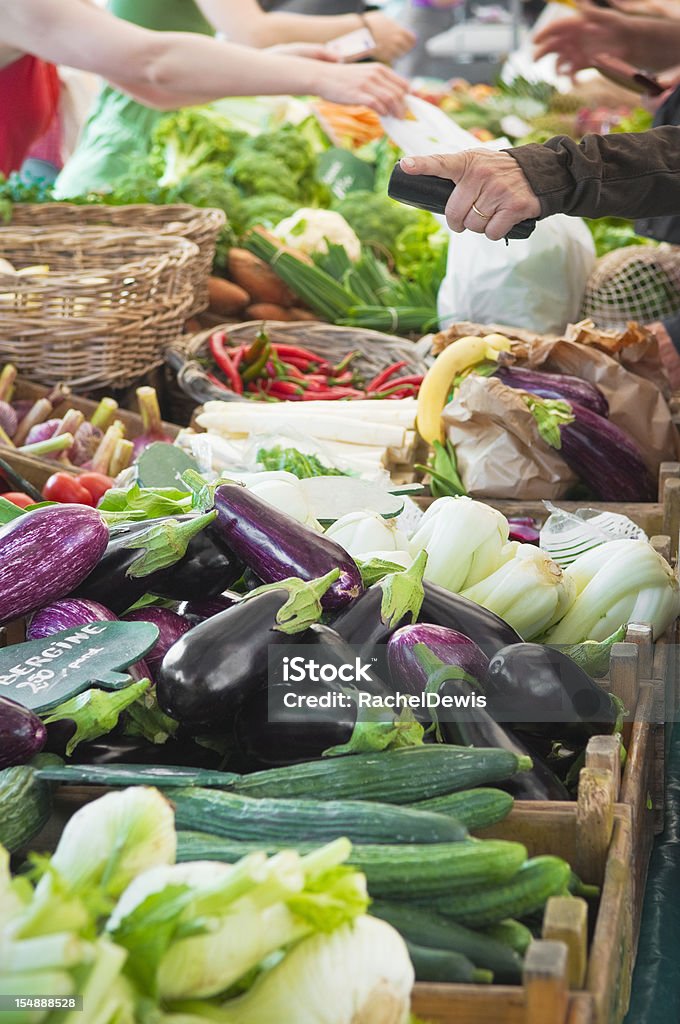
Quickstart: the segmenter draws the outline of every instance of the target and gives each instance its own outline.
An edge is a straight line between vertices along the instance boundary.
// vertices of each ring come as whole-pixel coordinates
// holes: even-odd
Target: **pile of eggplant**
[[[119,617],[154,622],[160,633],[155,648],[129,672],[135,680],[152,679],[153,689],[123,711],[111,732],[81,723],[77,709],[65,707],[46,722],[8,700],[0,711],[0,767],[26,761],[43,748],[62,755],[79,729],[73,760],[92,763],[126,762],[194,765],[248,771],[326,756],[423,742],[504,748],[531,757],[535,768],[509,783],[514,797],[528,799],[569,799],[569,784],[590,735],[616,729],[618,704],[564,652],[526,642],[501,618],[464,598],[423,580],[425,551],[405,571],[391,571],[366,588],[359,567],[336,542],[287,517],[238,484],[217,486],[211,511],[107,527],[98,510],[77,504],[45,507],[22,514],[0,529],[0,624],[25,616],[27,639],[43,638],[67,628]],[[320,664],[339,667],[359,663],[364,667],[350,687],[339,678],[291,682],[281,668],[286,652],[295,650]],[[388,710],[397,692],[423,698],[420,704],[367,714],[357,696],[363,692]],[[432,710],[431,694],[449,698],[447,712]],[[303,703],[310,695],[327,698],[311,707]],[[300,699],[294,709],[282,698],[291,693]]]

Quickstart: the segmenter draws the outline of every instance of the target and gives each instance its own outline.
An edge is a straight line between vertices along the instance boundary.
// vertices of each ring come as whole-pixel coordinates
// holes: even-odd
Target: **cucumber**
[[[526,848],[518,843],[500,840],[469,840],[455,843],[423,845],[354,845],[347,862],[365,873],[371,895],[377,898],[403,898],[407,892],[409,899],[432,901],[475,886],[494,886],[515,876],[527,857]],[[177,861],[212,860],[234,863],[249,853],[260,850],[273,854],[286,848],[285,844],[266,842],[228,840],[204,833],[180,831],[178,835]],[[308,853],[317,848],[317,844],[295,843],[295,848],[301,853]]]
[[[409,804],[447,793],[508,779],[520,771],[531,770],[531,760],[501,749],[427,745],[377,753],[361,754],[300,763],[283,768],[268,769],[243,776],[234,783],[234,791],[253,797],[270,797],[330,799],[351,799],[398,804]]]
[[[38,773],[40,778],[67,784],[87,784],[111,786],[151,785],[159,788],[194,786],[228,788],[240,777],[232,773],[183,766],[161,765],[133,765],[112,763],[104,765],[70,765],[58,764],[40,769]]]
[[[50,785],[39,778],[34,768],[29,765],[21,765],[0,770],[0,843],[11,853],[17,851],[38,834],[49,818],[52,806]]]
[[[407,946],[415,971],[416,980],[420,982],[463,983],[490,984],[494,979],[493,973],[487,970],[476,968],[470,960],[462,954],[443,949],[425,947],[407,942]]]
[[[490,788],[481,788],[446,794],[411,804],[414,809],[431,811],[440,814],[451,814],[462,824],[471,831],[489,826],[503,820],[513,807],[514,801],[511,795],[501,790]]]
[[[500,921],[493,925],[484,928],[482,934],[490,939],[510,947],[520,957],[524,957],[529,945],[533,939],[532,932],[527,926],[516,920],[508,918]],[[480,934],[476,932],[472,934]]]
[[[569,865],[560,858],[552,856],[540,856],[525,862],[515,876],[500,883],[461,892],[450,898],[443,898],[437,901],[437,909],[443,914],[469,927],[476,928],[487,926],[509,917],[522,917],[542,909],[549,896],[566,894],[571,874]]]
[[[205,832],[236,840],[249,840],[266,843],[326,842],[344,835],[355,843],[412,844],[456,843],[467,838],[467,830],[452,817],[390,805],[368,804],[358,801],[333,801],[255,798],[211,789],[183,788],[172,791],[176,827]]]
[[[409,903],[373,901],[369,912],[393,926],[407,942],[422,946],[464,955],[476,966],[492,971],[496,981],[509,984],[521,983],[522,971],[522,960],[509,945],[466,928],[428,908],[415,906]]]

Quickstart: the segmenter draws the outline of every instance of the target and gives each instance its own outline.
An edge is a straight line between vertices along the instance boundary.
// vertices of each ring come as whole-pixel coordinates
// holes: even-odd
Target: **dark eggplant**
[[[499,616],[464,597],[453,593],[435,584],[425,581],[424,586],[425,595],[418,618],[419,622],[443,626],[456,630],[471,639],[489,659],[501,648],[511,644],[521,643],[522,639],[516,631]]]
[[[171,737],[166,743],[159,745],[146,742],[142,739],[117,735],[79,745],[74,752],[72,760],[73,764],[106,765],[110,763],[136,764],[175,765],[210,768],[217,768],[221,762],[221,755],[186,737],[176,739]]]
[[[417,743],[423,731],[411,722],[396,723],[401,713],[399,709],[392,710],[386,701],[394,700],[394,690],[357,657],[356,648],[349,646],[332,628],[316,624],[296,639],[295,655],[299,655],[303,644],[311,662],[323,667],[329,678],[320,671],[312,677],[307,668],[291,664],[290,669],[299,671],[303,678],[286,680],[283,671],[266,686],[260,686],[248,696],[235,715],[233,734],[235,746],[242,759],[238,767],[248,769],[280,766],[318,758],[330,751],[334,753],[365,752],[382,749],[390,745],[384,738],[400,736],[403,742],[409,742],[407,732]],[[385,710],[364,712],[350,691],[366,693],[380,702]],[[346,667],[351,680],[332,675],[330,667],[338,669]],[[355,673],[358,662],[364,666],[360,676]],[[318,699],[322,706],[315,706]]]
[[[158,672],[157,691],[159,705],[164,712],[183,724],[216,730],[225,727],[246,696],[264,684],[269,676],[269,647],[296,642],[294,634],[302,632],[320,617],[322,596],[338,575],[338,570],[321,579],[308,583],[298,580],[288,580],[253,593],[234,606],[206,620],[187,632],[167,653]]]
[[[479,647],[465,635],[449,628],[425,623],[421,623],[403,627],[394,633],[387,646],[388,666],[393,685],[396,690],[418,694],[427,690],[428,672],[415,649],[417,645],[424,644],[444,665],[456,666],[477,684],[482,684],[488,670],[489,660]]]
[[[134,621],[151,622],[159,628],[159,636],[153,648],[146,654],[145,659],[153,679],[155,679],[161,664],[168,651],[191,627],[191,623],[182,616],[169,609],[159,607],[150,606],[127,613],[123,618],[127,621]]]
[[[10,699],[0,695],[0,769],[26,763],[44,747],[47,735],[46,727],[35,713]]]
[[[178,613],[188,620],[191,624],[195,625],[231,607],[241,599],[241,595],[225,592],[214,597],[181,602],[178,608]]]
[[[100,513],[88,506],[76,504],[62,504],[37,509],[16,518],[0,530],[0,623],[25,615],[72,592],[90,573],[99,562],[107,547],[109,533]]]
[[[575,402],[603,417],[607,417],[609,410],[608,400],[597,387],[589,382],[572,375],[544,372],[514,366],[499,368],[495,374],[506,386],[526,391],[542,398],[565,400],[570,403]]]
[[[519,757],[530,757],[533,765],[531,770],[512,780],[511,792],[516,799],[535,800],[569,800],[568,791],[542,760],[530,751],[513,732],[496,721],[489,710],[484,690],[462,677],[459,666],[447,666],[428,649],[421,647],[416,653],[428,671],[427,691],[438,694],[441,703],[433,715],[436,719],[438,735],[447,744],[485,748],[492,747],[511,751]]]
[[[228,545],[265,584],[293,577],[309,580],[321,577],[336,568],[340,570],[339,578],[324,596],[323,607],[328,610],[344,607],[360,595],[363,590],[361,575],[357,565],[342,547],[330,539],[306,527],[259,498],[245,487],[235,484],[226,484],[216,488],[215,503],[218,513],[216,525]]]
[[[656,485],[644,461],[641,451],[631,437],[608,420],[589,409],[574,403],[570,403],[574,417],[573,422],[560,425],[561,446],[560,455],[599,500],[619,502],[646,502],[655,500],[657,491]]]
[[[241,569],[234,558],[219,549],[211,536],[205,534],[210,515],[168,517],[129,524],[113,535],[95,568],[76,590],[75,595],[100,602],[119,614],[128,609],[148,591],[172,599],[188,599],[193,596],[208,597],[223,590],[240,575]]]
[[[427,553],[422,551],[411,566],[402,572],[391,573],[371,586],[359,597],[332,619],[332,627],[346,642],[357,648],[357,652],[362,659],[368,660],[375,655],[380,646],[384,646],[395,632],[401,627],[416,620],[424,597],[423,574],[427,559]]]
[[[522,643],[503,648],[491,659],[484,685],[493,715],[503,721],[512,722],[514,730],[584,744],[591,735],[614,732],[620,715],[617,702],[585,673],[568,655],[557,649],[539,644]]]

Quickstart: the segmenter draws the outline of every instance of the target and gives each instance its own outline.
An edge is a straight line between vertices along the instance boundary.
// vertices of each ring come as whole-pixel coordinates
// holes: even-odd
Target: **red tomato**
[[[113,479],[101,473],[93,472],[87,472],[77,476],[77,482],[89,492],[92,498],[92,502],[96,506],[99,501],[103,496],[113,485]]]
[[[58,472],[50,476],[43,488],[42,493],[46,500],[64,503],[75,503],[93,506],[95,503],[90,492],[80,484],[78,478],[73,476],[66,472]]]
[[[9,501],[18,507],[25,508],[36,503],[35,500],[25,493],[21,492],[8,492],[2,494],[1,497]]]

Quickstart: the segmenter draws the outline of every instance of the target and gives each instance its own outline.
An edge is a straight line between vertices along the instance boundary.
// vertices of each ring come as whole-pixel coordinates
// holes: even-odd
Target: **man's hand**
[[[680,20],[680,0],[609,0],[612,6],[623,13],[636,16],[665,18],[669,20]]]
[[[366,24],[370,29],[376,44],[373,54],[377,60],[387,63],[392,62],[412,49],[416,42],[416,37],[411,31],[400,25],[380,11],[367,12],[364,18]]]
[[[324,98],[333,102],[368,106],[381,115],[404,116],[406,112],[405,98],[409,88],[409,83],[389,68],[379,63],[372,64],[327,66],[320,74],[318,94]]]
[[[635,22],[625,14],[588,4],[581,7],[579,14],[550,22],[534,37],[534,60],[553,53],[557,55],[557,71],[563,74],[571,75],[580,70],[591,67],[593,59],[602,52],[610,56],[626,59],[630,57],[629,46],[631,32],[635,31]]]
[[[431,175],[449,179],[456,185],[446,207],[446,217],[449,227],[457,233],[465,229],[482,234],[493,240],[503,239],[517,223],[526,219],[540,217],[540,201],[531,188],[518,163],[508,153],[483,150],[471,150],[459,154],[409,158],[401,159],[401,167],[406,173]]]

